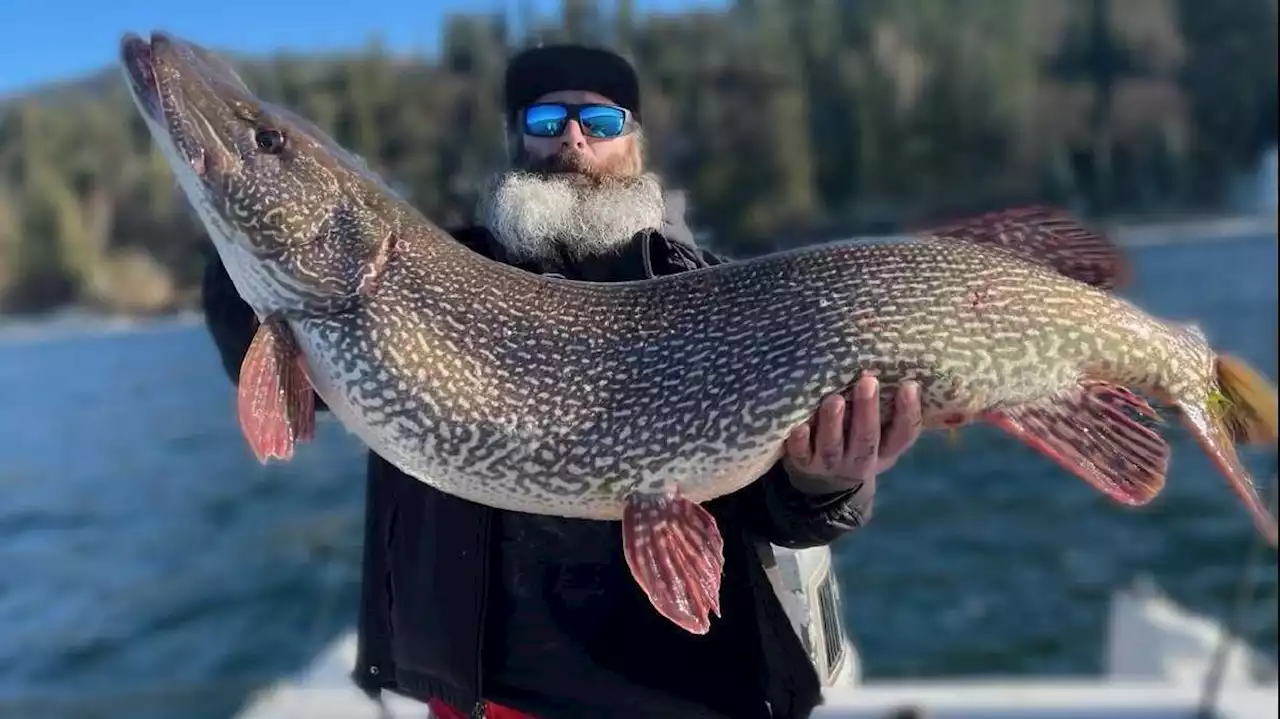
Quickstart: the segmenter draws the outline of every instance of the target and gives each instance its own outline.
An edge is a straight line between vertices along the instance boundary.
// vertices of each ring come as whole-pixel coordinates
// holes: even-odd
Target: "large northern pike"
[[[899,382],[919,381],[927,429],[987,421],[1028,443],[1118,502],[1141,506],[1164,486],[1170,447],[1148,421],[1157,413],[1136,391],[1175,408],[1250,511],[1259,530],[1275,545],[1277,527],[1236,454],[1235,442],[1274,443],[1277,432],[1275,389],[1238,359],[1216,354],[1198,329],[1163,322],[1106,291],[1122,266],[1114,247],[1051,213],[1003,213],[916,236],[830,244],[644,281],[601,285],[537,276],[485,259],[446,235],[312,124],[255,96],[226,64],[194,44],[159,33],[122,40],[122,64],[139,111],[199,215],[239,292],[262,321],[241,369],[239,403],[242,429],[260,459],[288,456],[314,430],[314,389],[344,426],[399,469],[446,493],[493,507],[540,514],[621,521],[625,555],[634,577],[658,611],[691,632],[705,632],[718,605],[723,543],[714,519],[699,503],[742,489],[779,458],[787,434],[810,417],[824,396],[848,388],[865,371],[880,377],[886,412]]]

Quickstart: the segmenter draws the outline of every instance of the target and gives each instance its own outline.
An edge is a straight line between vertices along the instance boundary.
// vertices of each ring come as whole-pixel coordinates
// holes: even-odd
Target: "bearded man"
[[[867,522],[877,479],[917,438],[920,424],[918,389],[909,385],[899,393],[895,414],[882,430],[875,379],[863,378],[844,395],[829,396],[811,421],[794,430],[783,458],[754,484],[707,504],[725,540],[721,613],[704,636],[689,633],[658,614],[628,572],[618,523],[539,516],[493,509],[444,494],[398,471],[374,453],[368,454],[366,520],[356,683],[373,697],[386,690],[426,702],[437,717],[535,717],[539,719],[790,719],[808,717],[821,700],[818,676],[765,573],[756,544],[801,548],[828,544]],[[676,203],[668,202],[658,178],[645,167],[639,84],[630,63],[610,51],[562,44],[528,50],[511,59],[504,84],[513,166],[486,183],[478,209],[481,226],[450,230],[455,238],[478,253],[528,271],[602,283],[642,279],[704,267],[723,261],[696,246]],[[215,255],[206,276],[203,299],[207,322],[233,382],[257,324]]]

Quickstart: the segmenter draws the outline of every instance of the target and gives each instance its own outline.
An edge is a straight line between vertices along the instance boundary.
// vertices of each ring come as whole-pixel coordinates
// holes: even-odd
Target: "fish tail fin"
[[[1250,474],[1241,461],[1236,450],[1237,443],[1256,444],[1275,442],[1277,438],[1276,392],[1271,383],[1240,359],[1228,356],[1220,356],[1215,359],[1216,388],[1205,401],[1179,403],[1184,422],[1249,512],[1258,530],[1274,548],[1280,541],[1280,530],[1275,517],[1258,491]]]
[[[1243,360],[1229,355],[1219,355],[1215,361],[1215,374],[1221,397],[1220,408],[1217,415],[1234,443],[1254,445],[1275,443],[1280,432],[1280,422],[1277,418],[1277,394],[1274,385]]]

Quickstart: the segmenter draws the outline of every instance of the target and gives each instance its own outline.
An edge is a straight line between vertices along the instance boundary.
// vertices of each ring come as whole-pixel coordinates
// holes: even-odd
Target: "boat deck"
[[[825,704],[814,715],[814,719],[1043,719],[1193,719],[1199,704],[1199,688],[1160,682],[1082,680],[1017,680],[872,682],[852,689],[828,689]],[[285,686],[273,691],[236,719],[380,719],[379,707],[355,690],[341,686]],[[1277,719],[1279,711],[1277,687],[1229,687],[1219,696],[1214,717],[1221,719]],[[429,715],[424,705],[398,697],[387,697],[387,716],[397,719],[424,719]]]

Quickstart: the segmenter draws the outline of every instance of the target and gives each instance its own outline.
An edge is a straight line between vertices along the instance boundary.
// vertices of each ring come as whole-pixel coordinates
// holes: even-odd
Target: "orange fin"
[[[306,376],[304,360],[291,332],[283,322],[269,320],[259,326],[241,366],[238,387],[238,415],[242,431],[259,462],[264,463],[270,458],[291,459],[297,443],[312,440],[315,430],[315,396],[311,384]]]
[[[1162,490],[1165,484],[1170,449],[1159,433],[1135,419],[1131,412],[1153,420],[1158,416],[1147,402],[1122,387],[1102,382],[1087,382],[1077,391],[1060,396],[1046,404],[1023,405],[989,414],[984,419],[1030,445],[1116,501],[1133,506],[1146,504]]]
[[[1105,290],[1110,290],[1126,285],[1131,279],[1130,268],[1120,248],[1108,239],[1086,228],[1067,211],[1044,206],[1027,206],[979,215],[924,229],[930,234],[1004,248],[1028,260],[1043,264],[1069,277]]]
[[[1280,420],[1277,416],[1277,392],[1272,383],[1242,359],[1230,355],[1220,354],[1215,358],[1215,377],[1225,403],[1219,416],[1230,437],[1238,444],[1274,446],[1280,433]]]
[[[706,634],[710,627],[710,613],[720,614],[719,594],[723,564],[723,540],[713,516],[702,506],[676,494],[650,494],[636,493],[628,498],[622,523],[625,558],[634,578],[660,614],[691,633]]]

